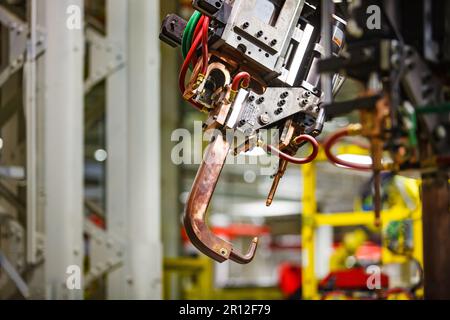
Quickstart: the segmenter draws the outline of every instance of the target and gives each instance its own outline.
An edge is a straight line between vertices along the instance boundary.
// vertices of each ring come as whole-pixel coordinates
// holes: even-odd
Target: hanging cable
[[[202,14],[198,11],[195,11],[189,20],[183,33],[182,42],[182,47],[181,45],[183,59],[186,59],[187,55],[189,51],[189,48],[192,42],[192,40],[194,36],[194,30],[198,22],[201,18]]]
[[[199,33],[202,32],[203,28],[204,21],[205,17],[203,15],[198,22],[195,28],[193,35],[192,40],[190,45],[192,46],[194,44],[192,43]],[[198,58],[197,54],[195,52],[192,65],[194,66],[197,64]]]
[[[304,158],[297,158],[292,156],[285,153],[273,146],[265,144],[264,142],[260,142],[260,145],[268,152],[277,156],[282,159],[295,164],[305,164],[314,161],[317,156],[319,152],[319,145],[316,139],[309,135],[301,135],[296,137],[293,142],[298,145],[304,142],[309,142],[312,147],[312,152],[308,157]]]
[[[185,80],[188,69],[194,57],[196,51],[200,43],[202,43],[202,68],[201,73],[192,75],[197,78],[197,82],[201,83],[207,71],[208,65],[208,40],[209,18],[204,16],[202,28],[195,37],[183,63],[179,76],[179,87],[182,94],[184,95],[185,91],[186,91]],[[190,99],[189,102],[194,105],[197,109],[202,110],[203,108],[200,104]]]
[[[202,54],[203,58],[202,73],[204,75],[206,75],[208,66],[209,55],[208,44],[209,34],[209,30],[210,18],[205,16],[203,21],[202,36]]]
[[[196,50],[202,39],[202,33],[198,34],[193,43],[184,61],[180,71],[179,78],[179,87],[182,94],[184,94],[185,90],[186,90],[185,85],[185,80],[187,72],[189,65],[193,58],[193,56]]]

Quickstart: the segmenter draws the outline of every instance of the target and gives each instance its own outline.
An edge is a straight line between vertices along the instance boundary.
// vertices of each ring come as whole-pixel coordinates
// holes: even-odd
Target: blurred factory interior
[[[182,216],[199,163],[173,160],[182,145],[191,147],[183,149],[182,159],[201,159],[207,141],[202,138],[202,123],[207,117],[189,106],[178,90],[178,73],[182,62],[180,52],[159,41],[161,23],[166,14],[174,12],[188,21],[194,11],[191,0],[0,0],[0,299],[422,299],[424,295],[424,255],[420,174],[397,175],[392,173],[381,173],[381,227],[375,224],[372,172],[349,170],[330,164],[321,151],[313,163],[288,166],[271,206],[266,206],[266,198],[278,166],[277,157],[263,153],[241,155],[243,164],[225,166],[210,205],[208,222],[213,232],[244,251],[253,237],[259,237],[259,247],[251,264],[218,263],[200,253],[191,243],[183,227]],[[349,137],[339,143],[337,152],[349,161],[371,164],[365,138]],[[352,112],[327,122],[319,139],[321,143],[329,134],[358,121],[359,112]],[[360,82],[348,78],[336,98],[338,102],[357,98],[362,90]],[[271,174],[260,174],[262,162]],[[256,0],[260,2],[279,3],[271,0]]]

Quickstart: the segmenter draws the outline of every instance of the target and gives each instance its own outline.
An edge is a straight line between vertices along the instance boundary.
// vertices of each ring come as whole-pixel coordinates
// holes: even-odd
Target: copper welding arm
[[[205,156],[199,169],[187,201],[184,218],[184,223],[187,234],[193,245],[200,251],[209,257],[219,262],[224,262],[228,259],[241,264],[245,264],[251,262],[255,254],[257,246],[258,239],[254,238],[246,255],[243,255],[234,249],[232,244],[216,236],[209,228],[206,223],[206,215],[208,206],[210,202],[230,148],[230,143],[225,140],[220,134],[210,144],[205,152]]]
[[[266,201],[266,205],[267,207],[271,206],[272,203],[276,192],[278,188],[280,180],[281,180],[285,173],[287,168],[288,162],[288,161],[281,159],[280,160],[279,168],[273,179],[273,183]]]

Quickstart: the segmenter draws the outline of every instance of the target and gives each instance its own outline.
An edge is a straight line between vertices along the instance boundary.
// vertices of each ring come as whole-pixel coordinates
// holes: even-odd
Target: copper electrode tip
[[[376,217],[375,220],[374,225],[375,223],[375,227],[381,227],[381,219],[378,217]]]

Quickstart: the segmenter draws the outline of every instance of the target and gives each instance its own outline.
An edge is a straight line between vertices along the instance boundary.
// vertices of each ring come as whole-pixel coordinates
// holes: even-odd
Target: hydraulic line
[[[317,141],[314,137],[307,135],[300,135],[294,139],[294,144],[299,144],[306,141],[310,143],[312,147],[312,152],[308,157],[304,158],[297,158],[292,156],[285,153],[273,146],[265,144],[262,141],[261,146],[269,152],[275,155],[284,160],[294,164],[304,164],[312,162],[317,156],[319,152],[319,145]]]
[[[372,170],[372,165],[362,164],[352,162],[341,159],[335,155],[332,151],[333,146],[340,140],[345,137],[355,135],[355,131],[356,132],[360,131],[361,126],[359,124],[358,126],[348,127],[340,130],[331,135],[324,143],[324,150],[327,157],[333,164],[342,166],[348,168],[352,169],[365,171]]]

